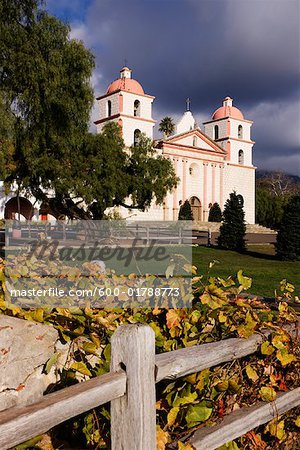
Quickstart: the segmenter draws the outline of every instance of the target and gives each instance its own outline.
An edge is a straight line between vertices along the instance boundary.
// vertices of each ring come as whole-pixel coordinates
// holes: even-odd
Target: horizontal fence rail
[[[156,363],[157,371],[156,382],[165,379],[175,379],[227,362],[247,356],[256,352],[265,339],[274,331],[267,330],[260,334],[255,334],[246,339],[238,338],[232,338],[210,343],[198,345],[191,347],[163,353],[156,356]],[[296,336],[298,332],[298,324],[284,327],[292,336]]]
[[[273,331],[267,330],[260,334],[256,334],[247,339],[235,338],[195,346],[155,355],[155,344],[154,333],[150,326],[139,324],[121,325],[112,336],[112,351],[111,372],[44,396],[39,402],[23,407],[14,407],[0,412],[0,450],[7,449],[38,435],[67,420],[107,402],[111,402],[111,430],[113,450],[156,450],[155,438],[155,384],[164,379],[174,379],[255,353],[261,344]],[[261,403],[249,408],[243,408],[226,416],[220,424],[213,427],[205,427],[195,432],[190,441],[196,450],[212,450],[223,444],[236,438],[300,404],[300,387],[289,392],[279,395],[276,401],[271,403]],[[284,328],[293,336],[298,336],[299,322]]]
[[[235,411],[226,416],[220,424],[212,427],[207,427],[197,430],[189,442],[194,446],[196,450],[214,450],[218,447],[241,436],[259,426],[269,422],[275,417],[283,414],[291,409],[300,405],[300,387],[286,393],[279,394],[276,400],[271,403],[260,403],[251,407],[245,407]]]
[[[65,388],[53,393],[45,395],[40,401],[27,406],[14,407],[0,412],[0,449],[3,450],[17,445],[35,436],[46,432],[51,428],[69,419],[112,400],[125,395],[126,391],[126,373],[109,373],[75,385]]]

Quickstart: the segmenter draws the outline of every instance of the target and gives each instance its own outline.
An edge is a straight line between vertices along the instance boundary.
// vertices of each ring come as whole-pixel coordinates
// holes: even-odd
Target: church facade
[[[134,220],[177,220],[181,203],[188,199],[192,207],[194,219],[200,222],[208,221],[209,209],[216,201],[222,209],[231,192],[235,191],[243,197],[246,223],[255,224],[255,168],[252,162],[252,148],[254,143],[251,139],[251,131],[252,121],[245,119],[241,111],[233,105],[233,99],[226,97],[222,104],[203,125],[203,130],[198,127],[187,103],[187,108],[177,126],[174,135],[153,142],[158,154],[170,159],[180,180],[176,189],[166,195],[163,206],[154,204],[145,212],[120,208],[122,217]],[[99,114],[99,118],[95,123],[99,134],[107,122],[116,122],[120,126],[125,144],[128,148],[138,142],[140,133],[144,133],[153,140],[153,129],[156,122],[152,116],[153,96],[145,93],[140,83],[132,78],[132,71],[125,66],[120,72],[120,76],[110,84],[105,94],[97,98]],[[0,218],[28,220],[55,220],[51,213],[33,198],[28,199],[21,195],[17,197],[14,191],[6,192],[0,181]]]
[[[230,97],[226,97],[221,105],[203,125],[203,131],[198,127],[188,105],[173,135],[154,142],[157,152],[172,161],[176,174],[180,179],[178,186],[172,193],[168,193],[162,206],[153,204],[148,211],[133,214],[122,208],[120,212],[123,217],[130,216],[136,220],[177,220],[180,204],[186,200],[190,202],[193,212],[194,219],[203,222],[208,220],[209,209],[216,201],[222,209],[231,192],[235,191],[243,197],[246,223],[255,224],[255,168],[252,162],[252,148],[255,142],[251,140],[251,127],[253,122],[245,119],[241,111],[233,105],[233,101]],[[120,70],[120,77],[110,84],[105,94],[97,98],[99,109],[99,118],[95,123],[97,127],[97,132],[101,132],[106,123],[110,121],[118,123],[121,128],[125,145],[129,147],[137,142],[140,132],[144,133],[153,140],[153,130],[155,123],[152,116],[152,108],[154,97],[145,93],[140,83],[132,78],[130,69],[125,67]]]

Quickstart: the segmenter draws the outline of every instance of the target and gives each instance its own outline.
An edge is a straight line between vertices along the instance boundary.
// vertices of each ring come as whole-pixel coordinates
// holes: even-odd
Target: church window
[[[193,146],[196,147],[197,147],[197,138],[195,135],[193,138]]]
[[[214,138],[215,140],[219,139],[219,126],[217,125],[215,125],[214,130]]]
[[[109,117],[111,116],[112,108],[112,104],[110,100],[108,100],[107,103],[107,116]]]
[[[239,150],[238,155],[238,163],[242,165],[244,164],[244,152],[243,150]]]
[[[139,144],[139,143],[141,132],[139,129],[136,129],[134,132],[134,146],[138,146]]]
[[[242,206],[243,208],[244,204],[244,199],[242,195],[240,194],[238,194],[237,197],[237,199],[241,207]]]
[[[135,100],[134,105],[134,115],[135,117],[139,117],[140,115],[140,102],[139,100]]]
[[[238,128],[238,138],[241,139],[243,138],[243,129],[242,125],[239,125]]]
[[[196,177],[195,178],[199,176],[199,167],[196,163],[192,163],[189,168],[189,173],[192,177]]]

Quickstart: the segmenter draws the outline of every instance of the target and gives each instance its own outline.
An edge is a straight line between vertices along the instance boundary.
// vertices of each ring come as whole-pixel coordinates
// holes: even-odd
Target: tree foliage
[[[171,117],[167,116],[161,120],[161,121],[159,125],[159,131],[164,133],[164,137],[166,138],[173,134],[175,129],[175,125],[173,120]]]
[[[235,250],[240,252],[245,251],[246,246],[245,241],[246,227],[244,218],[243,201],[242,196],[237,194],[238,193],[234,192],[230,194],[230,198],[226,201],[225,206],[223,213],[223,222],[220,228],[220,234],[218,238],[218,246],[225,249]]]
[[[281,221],[277,236],[276,251],[278,257],[283,260],[300,260],[300,195],[291,198],[287,204],[284,209],[282,221]]]
[[[215,202],[210,209],[209,214],[208,221],[211,222],[221,222],[222,220],[222,212],[220,207],[218,203],[216,202]]]
[[[193,220],[193,215],[191,206],[188,200],[184,200],[186,201],[181,205],[180,206],[178,218],[178,220]]]
[[[0,98],[0,118],[4,118],[0,126],[0,141],[5,144],[1,159],[1,176],[7,186],[17,183],[19,191],[32,195],[48,207],[54,216],[64,215],[73,218],[102,219],[106,208],[118,205],[145,210],[153,200],[161,204],[166,193],[176,185],[177,179],[170,161],[154,154],[151,141],[142,135],[138,145],[127,152],[117,124],[109,124],[101,135],[92,135],[88,130],[93,97],[90,80],[94,64],[93,56],[82,43],[70,38],[68,26],[39,8],[39,2],[31,0],[2,2],[0,46],[1,85]]]
[[[90,79],[94,63],[92,54],[79,42],[69,38],[69,27],[54,17],[39,9],[38,2],[25,0],[21,2],[14,0],[10,2],[4,2],[4,10],[1,16],[0,55],[2,103],[5,100],[5,109],[14,117],[14,130],[13,137],[14,153],[13,157],[15,168],[5,179],[8,184],[16,180],[21,188],[26,190],[35,189],[38,184],[42,190],[49,188],[51,181],[50,172],[56,171],[58,179],[64,169],[64,163],[76,154],[88,130],[88,122],[93,100],[93,94],[90,84]]]
[[[292,196],[300,192],[300,184],[296,182],[294,178],[281,172],[271,172],[266,174],[262,177],[257,179],[256,184],[256,223],[274,229],[278,229],[282,219],[284,207]]]

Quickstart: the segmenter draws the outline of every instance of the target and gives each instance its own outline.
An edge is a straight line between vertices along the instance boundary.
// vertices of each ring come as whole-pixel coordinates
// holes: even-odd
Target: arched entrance
[[[7,220],[31,220],[34,214],[34,210],[33,206],[29,200],[23,197],[14,197],[7,201],[5,206],[4,217]]]
[[[39,212],[39,219],[42,221],[49,221],[64,220],[65,218],[65,216],[61,216],[61,217],[54,213],[49,206],[49,205],[44,202],[43,202],[40,207]]]
[[[202,219],[202,208],[200,200],[196,196],[192,196],[189,201],[189,203],[190,203],[193,215],[193,219],[196,221],[201,221]]]

